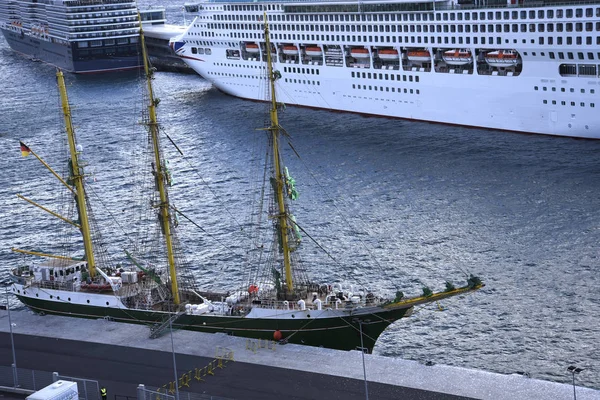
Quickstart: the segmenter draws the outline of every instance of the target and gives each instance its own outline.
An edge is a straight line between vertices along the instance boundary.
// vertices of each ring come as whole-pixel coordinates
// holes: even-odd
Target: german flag
[[[20,147],[22,156],[24,157],[28,156],[31,152],[31,151],[27,145],[22,142],[20,142]]]

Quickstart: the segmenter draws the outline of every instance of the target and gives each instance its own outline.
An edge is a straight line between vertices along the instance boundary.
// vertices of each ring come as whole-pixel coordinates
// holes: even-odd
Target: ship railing
[[[278,300],[270,300],[256,299],[251,301],[252,307],[294,311],[299,311],[303,309],[299,306],[298,301],[291,301],[287,302]],[[330,308],[335,309],[344,309],[364,307],[366,304],[364,299],[356,303],[354,303],[348,300],[343,300],[337,304],[333,301],[327,302],[322,300],[322,309]],[[317,305],[311,302],[305,300],[305,308],[308,310],[317,310]]]
[[[78,283],[71,282],[43,280],[41,281],[34,281],[31,286],[36,286],[40,288],[47,289],[67,291],[75,292],[79,285]]]

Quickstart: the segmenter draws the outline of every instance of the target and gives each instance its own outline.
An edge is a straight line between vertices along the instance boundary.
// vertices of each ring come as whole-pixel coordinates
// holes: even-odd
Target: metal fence
[[[178,395],[172,395],[148,389],[145,385],[139,385],[137,391],[137,400],[234,400],[234,399],[206,394],[180,391],[179,390]]]
[[[100,389],[99,384],[97,380],[92,380],[74,377],[64,376],[56,373],[55,380],[61,380],[72,381],[76,382],[78,386],[79,396],[80,399],[93,400],[100,400]]]
[[[100,400],[98,381],[61,375],[55,372],[42,371],[19,368],[14,368],[11,366],[0,366],[0,388],[15,389],[15,381],[17,384],[17,389],[21,392],[30,391],[31,393],[40,390],[58,380],[64,380],[77,382],[79,394],[79,398],[83,400]],[[199,393],[179,391],[178,396],[153,390],[148,389],[143,385],[139,385],[137,392],[137,400],[232,400],[234,399]],[[119,400],[133,400],[134,398],[127,396],[119,396]]]
[[[39,390],[53,383],[53,376],[52,372],[31,370],[30,369],[16,368],[16,369],[11,366],[0,366],[0,386],[9,387],[14,387],[16,382],[18,388],[21,389],[35,391]]]

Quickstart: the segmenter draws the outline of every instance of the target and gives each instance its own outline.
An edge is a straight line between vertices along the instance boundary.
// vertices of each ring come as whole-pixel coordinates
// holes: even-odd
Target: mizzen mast
[[[265,36],[267,60],[267,68],[270,86],[271,98],[271,106],[270,113],[271,125],[268,129],[271,133],[273,145],[273,151],[275,175],[275,193],[279,210],[277,217],[279,222],[278,227],[281,240],[284,262],[286,286],[288,295],[293,293],[293,286],[291,260],[291,253],[289,245],[288,228],[288,212],[285,205],[284,190],[284,176],[281,163],[279,144],[280,130],[280,126],[278,120],[277,105],[275,87],[275,83],[276,77],[273,70],[272,63],[271,44],[266,12],[263,17],[265,26]]]
[[[148,119],[146,122],[152,141],[154,156],[154,165],[156,177],[157,190],[159,191],[160,203],[158,206],[160,210],[160,219],[166,243],[172,294],[174,304],[179,305],[180,301],[176,271],[172,237],[170,221],[171,217],[169,210],[170,207],[165,183],[166,179],[166,172],[164,167],[159,144],[159,129],[156,112],[156,106],[159,102],[154,98],[152,85],[153,73],[149,66],[143,31],[140,17],[138,12],[138,19],[140,23],[140,33],[142,54],[146,78],[149,101],[148,108]]]
[[[71,112],[66,89],[63,72],[58,70],[56,74],[58,83],[66,129],[68,140],[71,159],[70,160],[70,179],[73,183],[76,189],[75,197],[80,221],[80,229],[82,233],[86,260],[88,265],[90,276],[94,277],[96,273],[96,265],[93,250],[90,226],[87,211],[87,206],[85,197],[84,180],[84,176],[80,167],[79,163],[74,131],[72,123]]]

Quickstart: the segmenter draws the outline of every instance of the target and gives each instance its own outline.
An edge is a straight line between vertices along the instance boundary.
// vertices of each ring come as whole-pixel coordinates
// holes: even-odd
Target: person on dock
[[[107,389],[104,387],[103,386],[100,390],[100,392],[102,400],[107,400]]]

